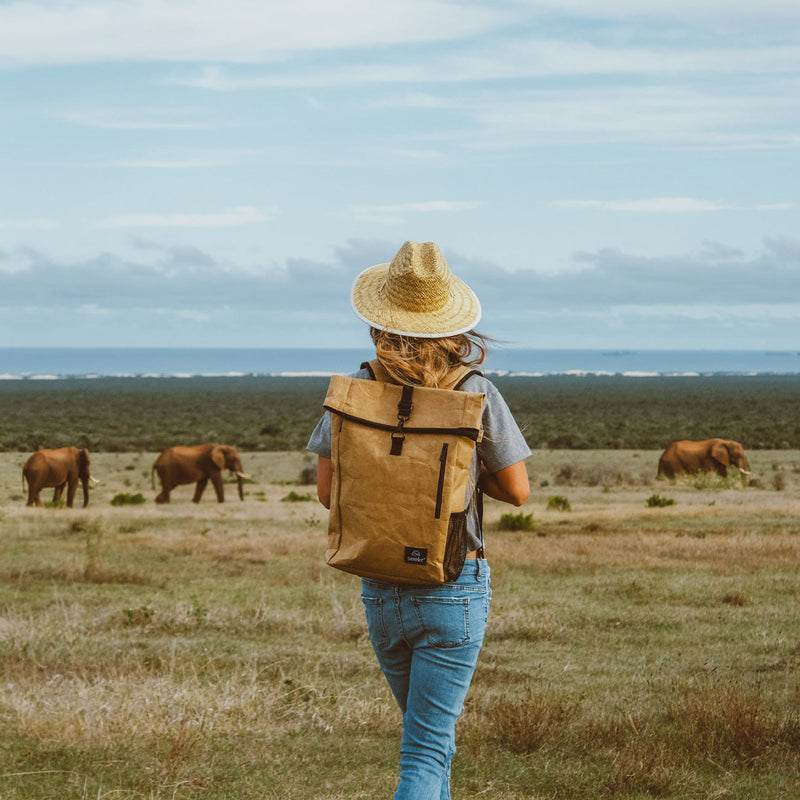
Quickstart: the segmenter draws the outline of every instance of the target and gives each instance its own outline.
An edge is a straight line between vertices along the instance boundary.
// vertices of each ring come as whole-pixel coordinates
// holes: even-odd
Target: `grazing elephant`
[[[727,467],[733,464],[744,474],[748,476],[750,467],[741,444],[735,441],[716,438],[702,441],[679,441],[672,444],[661,454],[658,466],[658,477],[672,479],[683,473],[714,472],[723,477],[727,477]]]
[[[28,506],[41,506],[40,489],[54,487],[53,503],[61,498],[65,485],[67,489],[66,506],[72,507],[79,480],[83,491],[83,507],[87,507],[89,500],[88,486],[90,479],[90,462],[88,450],[75,447],[66,447],[58,449],[45,449],[35,452],[27,461],[22,470],[23,480],[23,491],[26,480],[28,485]]]
[[[224,502],[224,493],[221,473],[223,469],[228,469],[237,475],[239,498],[243,500],[243,480],[250,477],[243,473],[241,460],[235,447],[213,443],[194,446],[175,446],[165,451],[156,459],[151,472],[152,484],[155,489],[153,472],[157,472],[161,482],[162,490],[155,499],[156,503],[169,503],[171,490],[177,486],[197,482],[193,502],[198,503],[210,478],[215,489],[218,502]]]

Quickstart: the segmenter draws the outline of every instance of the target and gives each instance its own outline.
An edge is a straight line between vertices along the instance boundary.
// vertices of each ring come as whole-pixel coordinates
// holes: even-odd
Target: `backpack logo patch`
[[[427,564],[427,548],[405,547],[404,562],[412,564],[423,565]]]

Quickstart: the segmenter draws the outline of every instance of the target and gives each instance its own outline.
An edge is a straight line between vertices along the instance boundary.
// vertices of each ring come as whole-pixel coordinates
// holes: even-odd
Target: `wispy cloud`
[[[403,224],[410,214],[447,213],[460,212],[474,209],[480,207],[481,203],[465,201],[427,201],[392,205],[355,206],[351,209],[353,216],[357,219],[378,224],[393,225]]]
[[[408,42],[437,42],[473,35],[505,21],[510,14],[480,4],[439,0],[405,0],[401,3],[366,0],[301,0],[266,4],[259,0],[118,0],[112,4],[104,0],[29,0],[0,5],[0,48],[5,66],[135,61],[200,61],[248,63],[274,60],[294,51],[382,46]]]
[[[663,198],[651,198],[627,201],[599,200],[563,200],[550,203],[555,207],[580,210],[597,210],[622,212],[669,214],[679,214],[731,210],[779,211],[796,208],[794,203],[776,203],[745,206],[730,204],[724,204],[688,197],[665,197]]]
[[[162,213],[146,212],[108,217],[97,222],[95,227],[104,228],[139,227],[162,228],[228,228],[270,221],[277,215],[277,208],[259,208],[248,206],[241,206],[213,213]]]
[[[691,75],[701,71],[707,75],[755,74],[774,75],[794,72],[800,65],[800,46],[791,44],[769,47],[743,43],[740,48],[722,47],[704,41],[676,48],[673,41],[649,41],[647,46],[617,39],[595,42],[579,38],[529,36],[504,34],[502,47],[470,44],[446,53],[425,53],[412,62],[402,53],[371,53],[369,58],[356,57],[355,63],[331,65],[323,70],[317,64],[306,66],[302,59],[268,68],[204,65],[198,72],[169,78],[170,83],[223,92],[264,88],[334,87],[376,85],[421,85],[587,76],[648,78]],[[405,100],[422,105],[436,105],[435,97],[425,93],[409,92]]]

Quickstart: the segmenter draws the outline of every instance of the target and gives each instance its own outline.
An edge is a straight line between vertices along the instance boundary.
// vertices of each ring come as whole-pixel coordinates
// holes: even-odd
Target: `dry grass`
[[[149,483],[150,454],[98,454],[92,463],[101,481],[88,509],[27,509],[17,487],[22,456],[4,455],[0,464],[0,798],[27,798],[375,798],[392,796],[400,719],[368,643],[356,580],[323,566],[325,516],[314,502],[282,502],[299,473],[307,463],[303,454],[244,454],[245,469],[255,477],[244,501],[190,503],[191,487],[176,490],[170,506],[155,506]],[[795,612],[800,598],[800,491],[794,451],[750,456],[764,488],[733,489],[623,481],[610,486],[574,482],[557,490],[570,500],[571,511],[547,510],[547,499],[566,458],[574,461],[573,476],[610,468],[615,474],[657,461],[657,453],[542,453],[532,456],[533,498],[520,510],[534,518],[534,532],[498,531],[502,505],[487,501],[486,518],[494,597],[487,640],[459,729],[460,754],[454,766],[454,796],[511,798],[785,798],[800,793],[800,622]],[[149,500],[144,506],[112,507],[109,502],[118,492],[142,492]],[[677,501],[667,509],[645,507],[653,488]],[[770,489],[777,474],[786,476],[781,490]]]

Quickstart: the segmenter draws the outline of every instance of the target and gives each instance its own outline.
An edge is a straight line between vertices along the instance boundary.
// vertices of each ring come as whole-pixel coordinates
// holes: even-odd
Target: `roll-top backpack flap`
[[[411,388],[413,407],[408,419],[404,424],[405,431],[424,433],[433,430],[449,430],[477,441],[482,437],[481,421],[484,398],[484,393],[446,390],[417,386]],[[325,409],[370,426],[393,429],[397,427],[399,405],[402,399],[404,387],[394,384],[335,375],[331,379],[324,403]]]
[[[324,407],[331,412],[333,474],[327,563],[344,571],[385,581],[436,584],[454,579],[460,573],[466,553],[464,511],[472,492],[469,470],[476,442],[483,436],[480,426],[484,398],[483,394],[424,387],[406,387],[381,381],[332,376]],[[404,417],[398,436],[398,415]]]

